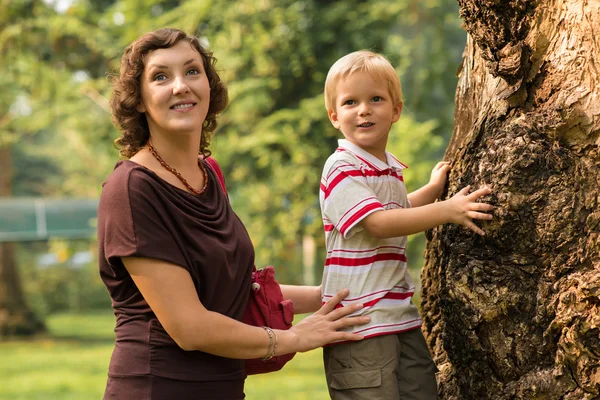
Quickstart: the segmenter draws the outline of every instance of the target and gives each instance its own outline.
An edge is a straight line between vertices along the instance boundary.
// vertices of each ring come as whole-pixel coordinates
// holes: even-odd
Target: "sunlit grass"
[[[13,341],[0,343],[0,399],[9,400],[60,399],[60,400],[101,399],[106,381],[106,373],[113,346],[113,335],[114,317],[109,313],[78,315],[59,315],[48,318],[47,322],[50,332],[49,336],[30,341]]]
[[[46,322],[50,332],[49,336],[30,341],[18,341],[0,342],[0,400],[101,400],[106,380],[108,364],[113,347],[114,315],[109,311],[104,313],[95,313],[84,315],[62,314],[49,317]],[[312,352],[299,354],[281,371],[275,373],[248,377],[246,385],[246,394],[248,400],[319,400],[328,398],[322,363],[322,353],[320,349]]]
[[[113,330],[115,321],[112,312],[108,311],[85,314],[62,314],[50,316],[46,321],[49,331],[48,335],[29,341],[18,341],[0,342],[0,400],[101,400],[106,381],[108,365],[113,346],[114,336]],[[248,400],[320,400],[329,398],[322,363],[322,350],[318,349],[307,353],[299,353],[280,372],[251,376],[247,379],[245,391]],[[415,303],[419,303],[418,294],[415,299]]]
[[[280,371],[274,373],[250,376],[246,382],[246,395],[249,400],[259,399],[262,400],[281,400],[285,399],[302,400],[320,400],[329,398],[322,361],[322,350],[318,349],[307,353],[299,353]]]

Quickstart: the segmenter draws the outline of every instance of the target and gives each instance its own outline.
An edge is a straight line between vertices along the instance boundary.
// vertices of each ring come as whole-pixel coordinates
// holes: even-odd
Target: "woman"
[[[109,292],[116,317],[116,343],[110,364],[105,399],[242,399],[245,375],[243,360],[311,350],[334,341],[360,340],[362,336],[338,331],[342,328],[368,322],[368,317],[345,317],[359,308],[334,308],[348,292],[341,292],[321,308],[320,287],[282,286],[284,297],[293,300],[297,314],[318,311],[287,331],[271,330],[239,323],[249,295],[254,250],[244,226],[231,209],[214,173],[198,155],[209,156],[210,135],[217,126],[216,116],[228,105],[227,90],[215,70],[215,59],[195,38],[175,29],[161,29],[142,36],[127,47],[122,58],[120,75],[114,79],[114,90],[111,102],[114,123],[121,129],[121,136],[115,141],[126,160],[120,161],[104,184],[98,211],[99,264],[101,276]]]

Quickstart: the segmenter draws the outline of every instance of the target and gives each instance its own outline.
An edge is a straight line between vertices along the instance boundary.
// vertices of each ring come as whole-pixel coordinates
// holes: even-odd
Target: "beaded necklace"
[[[198,158],[198,165],[202,173],[204,178],[204,182],[203,187],[199,190],[197,190],[190,185],[186,180],[176,169],[172,167],[163,160],[151,144],[148,141],[148,147],[150,152],[161,165],[167,170],[176,176],[184,185],[189,191],[196,195],[204,193],[207,187],[208,180],[208,176],[205,168],[202,163],[200,158]]]

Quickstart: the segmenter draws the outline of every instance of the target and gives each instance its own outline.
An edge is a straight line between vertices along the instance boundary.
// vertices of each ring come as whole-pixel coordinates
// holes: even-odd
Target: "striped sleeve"
[[[383,206],[378,200],[374,191],[367,183],[366,177],[357,165],[344,161],[337,161],[324,171],[321,182],[320,194],[324,218],[328,220],[331,225],[330,229],[337,229],[345,239],[352,237],[355,233],[361,231],[362,227],[359,223],[366,217],[376,211],[383,210]]]

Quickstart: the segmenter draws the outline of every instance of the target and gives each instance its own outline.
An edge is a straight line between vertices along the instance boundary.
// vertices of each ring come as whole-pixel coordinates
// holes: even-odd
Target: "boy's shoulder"
[[[352,152],[345,149],[340,146],[337,150],[330,155],[325,163],[325,169],[329,169],[335,165],[340,163],[359,166],[361,163],[359,159]]]

